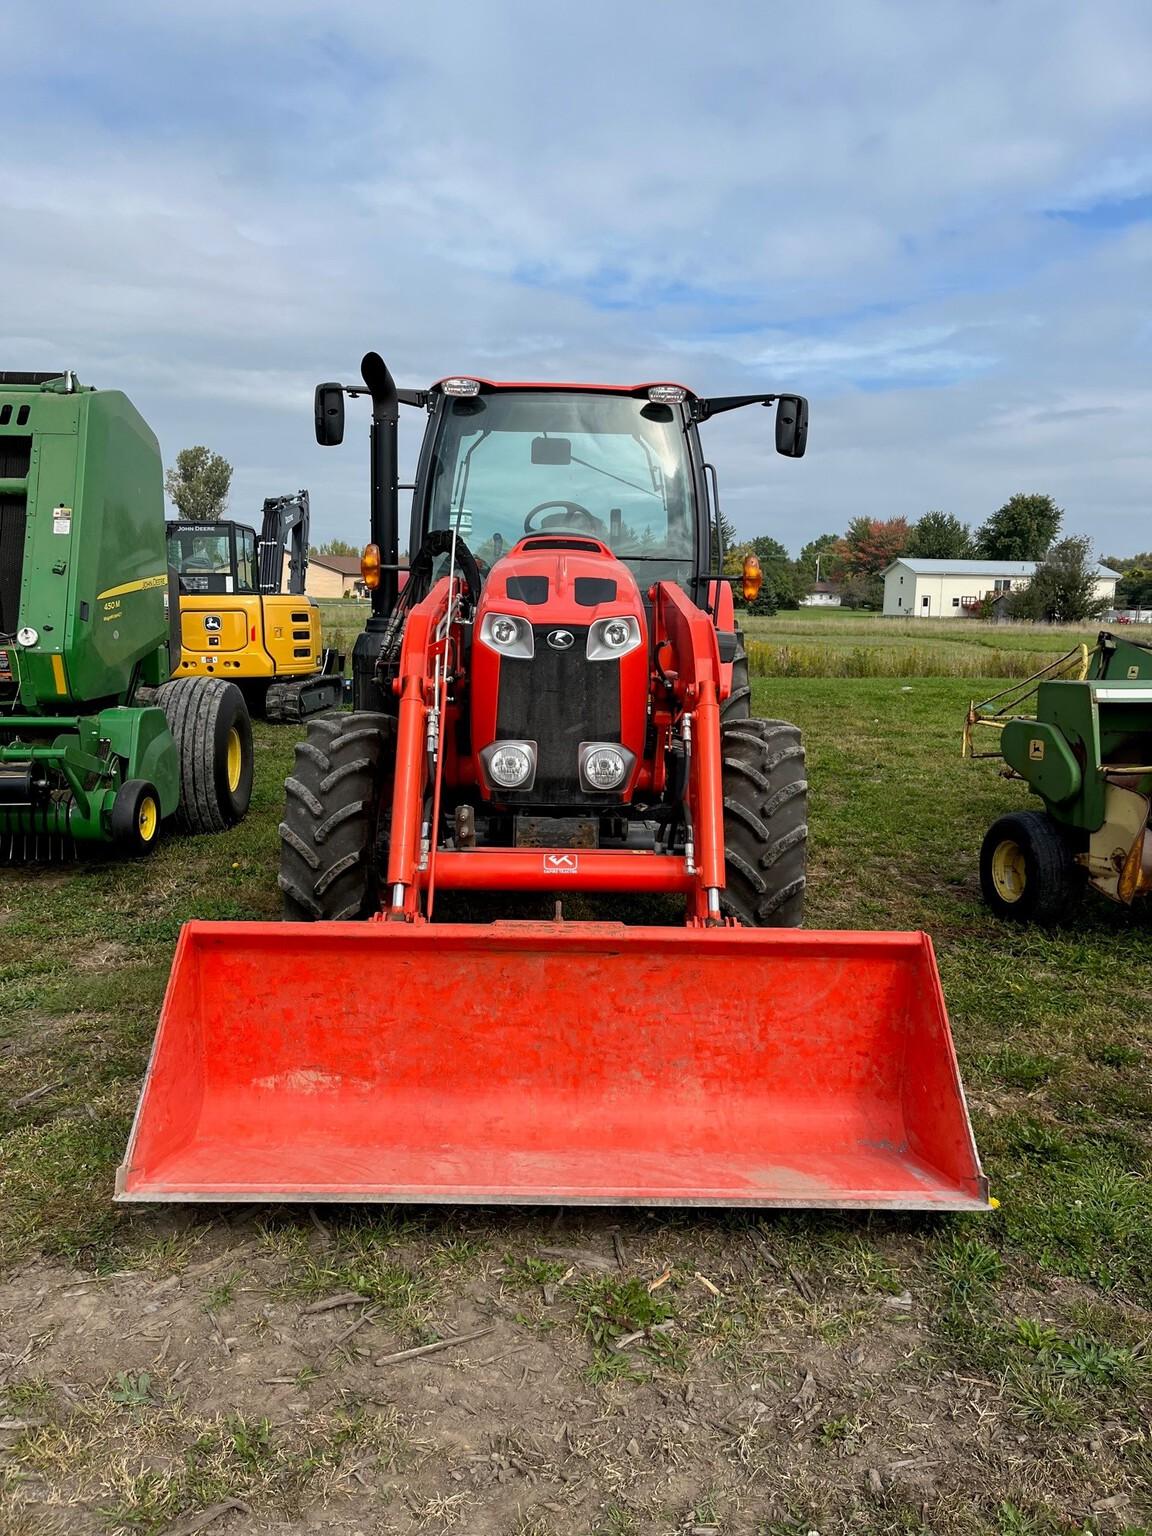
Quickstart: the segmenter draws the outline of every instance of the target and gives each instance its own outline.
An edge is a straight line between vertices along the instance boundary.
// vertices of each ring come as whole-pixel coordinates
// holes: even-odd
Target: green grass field
[[[975,620],[901,620],[845,609],[783,610],[771,617],[743,619],[753,675],[772,677],[839,676],[960,677],[1024,678],[1082,643],[1092,646],[1102,625],[1062,626],[987,623]],[[1152,626],[1142,625],[1131,629],[1131,637],[1152,642]]]
[[[998,680],[949,677],[758,680],[756,712],[795,718],[808,738],[812,841],[810,926],[926,929],[933,935],[982,1154],[1001,1208],[979,1220],[738,1213],[433,1210],[114,1209],[110,1196],[181,922],[276,917],[276,829],[293,733],[259,726],[256,800],[246,823],[218,839],[167,840],[151,861],[0,872],[0,1530],[20,1536],[158,1534],[213,1509],[212,1535],[302,1529],[497,1532],[529,1536],[678,1532],[1040,1536],[1147,1531],[1152,1483],[1152,914],[1087,903],[1077,927],[1046,933],[999,926],[978,902],[975,855],[989,820],[1026,800],[1022,787],[958,756],[964,707]],[[755,630],[792,636],[872,637],[875,621],[785,616]],[[403,1348],[489,1327],[481,1342],[396,1366],[372,1363]],[[940,648],[983,642],[931,635]]]

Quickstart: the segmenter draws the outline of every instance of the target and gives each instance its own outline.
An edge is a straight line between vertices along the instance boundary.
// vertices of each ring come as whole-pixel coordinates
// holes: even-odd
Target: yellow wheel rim
[[[138,814],[138,828],[142,843],[150,843],[155,836],[159,820],[158,808],[155,800],[150,796],[145,796],[141,801]]]
[[[1009,904],[1019,901],[1023,894],[1026,882],[1026,865],[1023,851],[1014,840],[1006,839],[997,845],[992,855],[991,870],[993,885],[1000,899]]]
[[[227,760],[226,767],[228,788],[231,793],[235,793],[239,786],[242,774],[243,764],[243,747],[241,738],[238,728],[234,727],[229,732],[227,744]]]

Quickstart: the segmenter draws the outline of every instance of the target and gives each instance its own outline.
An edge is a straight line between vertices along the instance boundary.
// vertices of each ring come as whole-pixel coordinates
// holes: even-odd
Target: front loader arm
[[[419,917],[419,876],[424,809],[438,743],[430,738],[429,718],[437,703],[437,664],[442,675],[452,652],[452,626],[447,623],[453,584],[446,577],[437,583],[428,597],[413,607],[406,622],[398,675],[393,685],[400,697],[387,878],[388,889],[387,916],[395,920],[413,921]]]
[[[692,603],[677,585],[660,581],[655,587],[654,616],[657,654],[682,712],[681,729],[689,753],[689,795],[694,837],[694,860],[703,900],[697,919],[715,923],[720,917],[720,894],[725,886],[722,763],[720,729],[721,669],[716,631],[709,617]]]

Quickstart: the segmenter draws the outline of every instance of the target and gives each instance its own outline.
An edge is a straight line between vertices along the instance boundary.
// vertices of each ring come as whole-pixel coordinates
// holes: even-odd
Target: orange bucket
[[[978,1210],[989,1204],[967,1113],[931,944],[925,934],[631,927],[611,923],[371,924],[191,923],[182,932],[137,1116],[116,1186],[119,1201],[294,1201],[702,1205]]]

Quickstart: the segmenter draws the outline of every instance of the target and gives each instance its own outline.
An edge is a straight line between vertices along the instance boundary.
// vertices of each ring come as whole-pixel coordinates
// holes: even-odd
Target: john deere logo
[[[206,615],[204,619],[204,626],[206,631],[213,632],[221,631],[221,620],[219,616],[213,615]]]
[[[574,635],[566,629],[555,629],[547,635],[547,642],[550,647],[559,650],[566,650],[572,647],[574,640]]]

